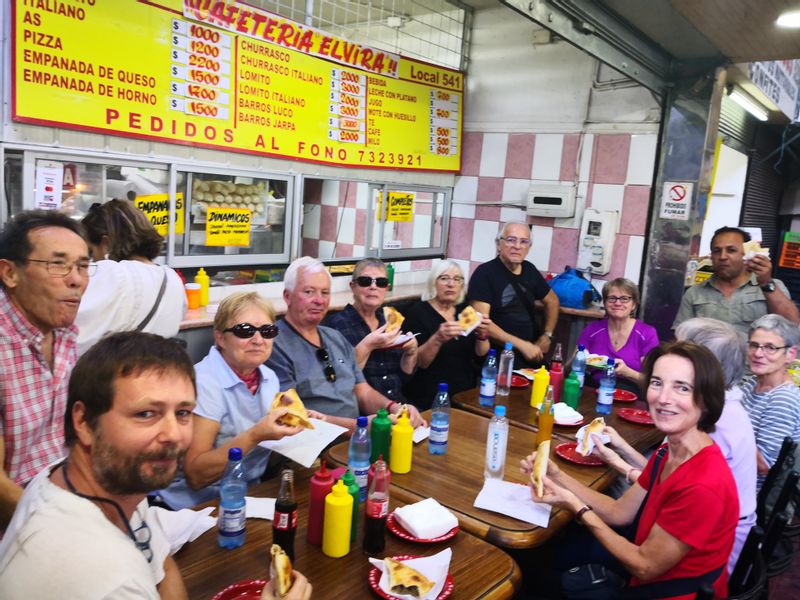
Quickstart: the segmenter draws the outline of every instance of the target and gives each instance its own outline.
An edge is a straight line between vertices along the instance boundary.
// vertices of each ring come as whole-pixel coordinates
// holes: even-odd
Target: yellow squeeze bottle
[[[201,267],[194,278],[194,282],[200,285],[200,306],[206,306],[209,302],[209,277],[203,268]]]
[[[550,373],[542,366],[535,372],[531,394],[531,398],[530,403],[531,407],[539,409],[544,399],[548,386],[550,383]]]
[[[396,424],[393,425],[391,435],[390,458],[390,468],[391,472],[401,474],[408,473],[411,469],[413,445],[413,429],[408,416],[407,407],[404,406],[402,412]]]
[[[337,558],[347,555],[350,549],[351,529],[353,510],[353,498],[340,478],[325,499],[323,527],[322,552],[329,557]]]

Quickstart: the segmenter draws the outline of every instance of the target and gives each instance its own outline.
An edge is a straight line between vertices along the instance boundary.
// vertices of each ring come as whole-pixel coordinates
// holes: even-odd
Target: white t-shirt
[[[40,473],[28,484],[0,545],[0,597],[5,600],[59,598],[95,600],[101,598],[128,599],[159,599],[157,584],[163,576],[164,551],[158,551],[150,564],[128,535],[112,523],[94,503],[57,486],[49,480],[50,467]],[[148,504],[144,499],[137,507],[136,514],[144,515]],[[135,515],[131,523],[134,530],[141,522]],[[162,534],[156,526],[150,533],[157,537]],[[154,548],[164,548],[162,543],[150,544]]]

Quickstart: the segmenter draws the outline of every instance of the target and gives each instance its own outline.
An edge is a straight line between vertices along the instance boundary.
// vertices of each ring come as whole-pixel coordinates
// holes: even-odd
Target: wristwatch
[[[553,332],[550,331],[546,331],[542,334],[552,340],[553,336]]]
[[[774,282],[774,280],[770,280],[769,282],[761,286],[760,286],[762,291],[766,293],[770,293],[775,291],[776,290],[776,286]]]

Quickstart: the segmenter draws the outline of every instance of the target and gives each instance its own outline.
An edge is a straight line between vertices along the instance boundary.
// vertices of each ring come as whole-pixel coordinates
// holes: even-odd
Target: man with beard
[[[186,598],[186,591],[176,564],[169,555],[169,546],[158,527],[147,527],[147,494],[171,483],[192,437],[192,411],[195,405],[195,377],[190,359],[178,343],[151,334],[124,332],[105,337],[79,359],[70,377],[65,420],[65,439],[69,449],[67,458],[41,471],[26,488],[0,546],[0,597],[8,600],[27,598]]]

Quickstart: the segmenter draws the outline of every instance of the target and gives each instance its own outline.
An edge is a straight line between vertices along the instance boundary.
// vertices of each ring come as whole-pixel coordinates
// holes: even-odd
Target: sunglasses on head
[[[372,278],[367,276],[360,276],[352,280],[360,287],[370,287],[374,283],[377,287],[382,288],[387,288],[389,284],[389,279],[385,277]]]
[[[223,332],[231,332],[237,337],[244,339],[252,338],[258,331],[263,339],[270,339],[274,338],[278,335],[279,331],[277,326],[273,324],[268,324],[257,327],[248,323],[241,323],[232,327],[224,329]]]
[[[332,383],[336,381],[336,373],[330,358],[328,351],[324,348],[319,348],[316,353],[318,359],[323,363],[324,367],[324,373],[327,380]]]

